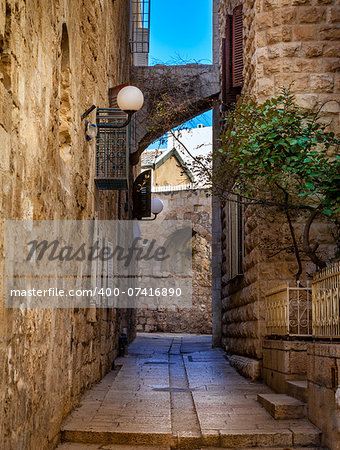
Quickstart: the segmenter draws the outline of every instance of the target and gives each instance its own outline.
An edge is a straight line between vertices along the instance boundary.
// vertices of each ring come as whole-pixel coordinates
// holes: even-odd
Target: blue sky
[[[152,65],[159,63],[168,64],[174,64],[198,62],[204,64],[211,64],[212,60],[212,0],[151,0],[150,48],[149,60],[149,64]],[[208,112],[194,119],[187,126],[191,128],[196,127],[198,123],[202,123],[207,126],[211,126],[212,120],[212,113]],[[151,147],[158,147],[160,144],[156,144]]]
[[[151,0],[150,59],[150,66],[159,62],[166,63],[178,60],[179,57],[186,62],[199,62],[208,64],[212,62],[212,0]]]

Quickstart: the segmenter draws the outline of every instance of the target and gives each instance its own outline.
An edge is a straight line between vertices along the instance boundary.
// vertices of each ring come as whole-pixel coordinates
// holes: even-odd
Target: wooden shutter
[[[232,194],[225,207],[226,225],[225,233],[227,237],[227,254],[229,262],[228,265],[228,271],[227,273],[229,280],[243,273],[244,247],[244,206],[238,202],[240,202],[240,197],[236,194]]]
[[[135,180],[133,186],[133,214],[134,218],[140,219],[144,217],[151,217],[151,170],[146,170],[139,175]]]
[[[222,41],[222,100],[223,104],[228,103],[228,96],[231,92],[232,84],[232,73],[231,69],[232,65],[232,16],[228,15],[226,17],[225,37]]]
[[[233,12],[232,25],[232,43],[233,41],[232,50],[232,83],[233,87],[241,87],[243,84],[243,27],[242,10],[242,6],[240,6],[235,8]]]

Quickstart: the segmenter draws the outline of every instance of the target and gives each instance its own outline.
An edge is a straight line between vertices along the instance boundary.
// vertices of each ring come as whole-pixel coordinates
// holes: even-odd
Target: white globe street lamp
[[[122,111],[134,113],[142,108],[144,101],[144,97],[142,91],[138,88],[134,86],[126,86],[120,90],[117,96],[117,103],[119,107]]]
[[[97,129],[102,128],[113,128],[113,129],[126,127],[130,122],[133,114],[140,110],[143,106],[144,102],[144,96],[141,90],[134,86],[126,86],[119,90],[117,97],[117,102],[118,106],[122,111],[126,112],[128,116],[126,121],[122,123],[115,123],[109,122],[101,123],[97,124]],[[85,120],[85,130],[88,140],[94,137],[95,129],[90,130],[90,124]],[[97,106],[93,105],[81,116],[81,120],[85,119]]]
[[[164,207],[163,201],[157,198],[153,198],[151,201],[151,212],[156,216],[160,213],[161,213]]]

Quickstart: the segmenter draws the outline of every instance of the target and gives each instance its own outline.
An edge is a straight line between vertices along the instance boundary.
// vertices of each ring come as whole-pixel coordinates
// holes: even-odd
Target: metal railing
[[[308,282],[305,288],[299,285],[291,286],[288,282],[280,286],[267,292],[265,296],[266,310],[266,335],[291,336],[312,336],[312,311],[311,288]]]
[[[171,185],[165,186],[152,186],[152,192],[169,192],[184,191],[198,189],[196,188],[194,183],[192,183],[188,184],[177,185],[169,186]]]
[[[313,330],[313,336],[318,337],[326,337],[330,338],[335,337],[340,337],[340,260],[334,264],[320,271],[314,275],[312,287],[312,308]]]

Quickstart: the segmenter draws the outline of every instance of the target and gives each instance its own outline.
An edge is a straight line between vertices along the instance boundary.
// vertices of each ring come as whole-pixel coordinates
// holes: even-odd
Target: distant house
[[[185,163],[182,157],[176,149],[172,148],[173,149],[162,150],[158,149],[148,150],[144,151],[141,158],[141,165],[142,171],[149,169],[152,169],[152,183],[153,187],[172,186],[182,186],[189,185],[194,182],[194,177],[192,173]]]

